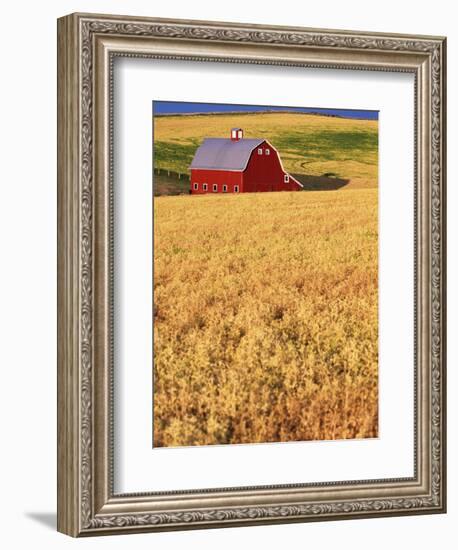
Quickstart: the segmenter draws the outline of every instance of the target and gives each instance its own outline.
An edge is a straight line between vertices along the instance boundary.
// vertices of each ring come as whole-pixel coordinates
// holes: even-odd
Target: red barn
[[[190,166],[191,175],[190,182],[190,192],[194,194],[217,193],[285,191],[299,191],[303,186],[298,180],[284,170],[278,151],[265,139],[243,139],[243,129],[237,128],[232,128],[230,138],[206,138],[197,150]]]

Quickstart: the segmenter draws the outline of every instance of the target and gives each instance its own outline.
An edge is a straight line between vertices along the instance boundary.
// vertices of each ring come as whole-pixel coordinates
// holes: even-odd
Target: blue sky
[[[243,112],[282,111],[311,112],[339,116],[347,118],[378,120],[379,111],[328,108],[330,109],[309,107],[269,106],[249,105],[229,104],[209,103],[153,101],[153,114],[172,114],[195,113],[222,112]]]

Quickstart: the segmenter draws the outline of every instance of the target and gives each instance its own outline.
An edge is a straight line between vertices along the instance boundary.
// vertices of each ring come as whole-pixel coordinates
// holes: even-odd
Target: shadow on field
[[[175,174],[168,175],[165,173],[157,174],[155,171],[153,178],[153,184],[154,196],[169,195],[176,195],[189,194],[190,187],[189,178],[187,177],[179,177]]]
[[[340,178],[330,175],[316,176],[301,174],[292,174],[303,186],[303,190],[310,191],[337,190],[347,185],[350,181],[349,179],[344,179]]]

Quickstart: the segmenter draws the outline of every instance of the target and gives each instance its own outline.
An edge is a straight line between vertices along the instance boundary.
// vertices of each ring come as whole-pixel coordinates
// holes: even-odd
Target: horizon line
[[[361,120],[379,120],[379,110],[340,108],[308,107],[287,106],[219,103],[191,102],[152,100],[152,106],[153,116],[161,117],[164,116],[188,116],[225,115],[262,114],[281,113],[308,114],[319,116],[332,117],[344,119]]]
[[[320,116],[332,118],[337,118],[357,120],[377,120],[379,119],[360,117],[356,118],[339,114],[328,113],[316,111],[300,111],[293,108],[291,109],[282,109],[277,110],[271,109],[247,111],[207,111],[183,112],[153,113],[153,116],[157,117],[178,116],[203,116],[236,115],[270,114],[284,113],[289,114]]]

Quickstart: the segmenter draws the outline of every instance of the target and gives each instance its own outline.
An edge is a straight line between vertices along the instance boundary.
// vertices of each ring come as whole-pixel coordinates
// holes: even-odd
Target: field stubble
[[[378,263],[377,189],[348,189],[347,191],[160,197],[154,198],[154,446],[168,446],[340,439],[377,437],[378,431]]]

